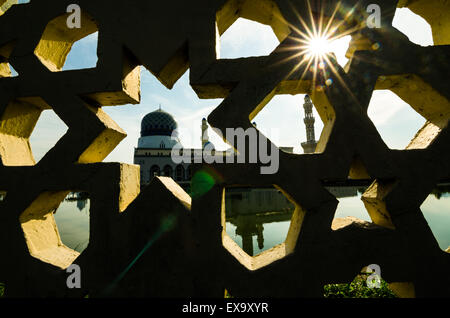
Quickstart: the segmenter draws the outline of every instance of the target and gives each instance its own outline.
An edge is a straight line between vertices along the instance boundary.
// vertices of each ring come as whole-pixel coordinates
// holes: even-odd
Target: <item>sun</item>
[[[341,76],[341,72],[344,71],[348,63],[347,53],[352,39],[352,35],[361,29],[362,25],[358,23],[354,24],[350,23],[353,14],[357,7],[357,3],[352,7],[345,6],[339,1],[332,12],[325,17],[323,10],[311,10],[310,0],[306,0],[308,12],[309,20],[308,24],[299,13],[295,12],[299,22],[298,26],[290,25],[293,31],[291,36],[292,44],[281,49],[291,52],[281,62],[288,61],[294,59],[298,62],[292,67],[291,75],[301,69],[301,75],[299,71],[299,79],[302,80],[308,74],[312,73],[312,86],[311,90],[315,90],[316,84],[318,89],[339,82],[346,86]]]
[[[311,57],[318,58],[322,58],[324,57],[332,51],[331,42],[326,36],[318,36],[310,39],[309,39],[307,44],[306,45],[306,54],[310,56]]]

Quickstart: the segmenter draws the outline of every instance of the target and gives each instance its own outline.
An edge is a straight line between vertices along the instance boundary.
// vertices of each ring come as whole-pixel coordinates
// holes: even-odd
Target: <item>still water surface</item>
[[[234,213],[232,218],[227,214],[226,233],[250,255],[256,255],[284,241],[287,234],[290,222],[289,211],[281,211],[242,214]],[[55,217],[62,241],[67,246],[80,252],[86,248],[89,240],[89,199],[74,201],[64,201],[56,211]],[[450,246],[450,193],[443,192],[439,199],[433,194],[429,195],[421,207],[422,211],[440,246],[444,250]],[[339,202],[335,218],[351,216],[370,222],[370,218],[361,199],[361,192],[356,191],[356,196],[338,198]],[[262,205],[267,207],[266,203]]]

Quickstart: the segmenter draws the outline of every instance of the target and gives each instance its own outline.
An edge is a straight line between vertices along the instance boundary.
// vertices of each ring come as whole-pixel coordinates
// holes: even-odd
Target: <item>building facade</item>
[[[192,176],[192,163],[197,162],[202,162],[203,150],[207,149],[213,153],[225,155],[225,152],[216,152],[213,145],[209,140],[207,132],[208,126],[206,119],[202,119],[201,127],[202,133],[201,139],[202,145],[202,149],[188,148],[184,148],[178,137],[178,124],[172,115],[159,108],[159,109],[148,114],[141,120],[141,133],[138,142],[138,146],[134,151],[134,163],[140,166],[140,173],[141,185],[144,186],[148,184],[154,176],[165,176],[170,177],[176,181],[180,186],[186,190],[190,189],[190,183]],[[172,150],[176,147],[182,153],[191,153],[191,158],[190,162],[175,163],[172,157]]]
[[[178,125],[173,117],[168,113],[159,108],[159,109],[148,114],[141,120],[141,130],[140,137],[138,141],[138,146],[134,152],[134,164],[140,165],[140,173],[141,185],[144,186],[148,184],[154,176],[165,176],[173,178],[177,182],[184,188],[188,185],[192,175],[191,164],[185,163],[175,164],[171,157],[172,148],[180,143],[177,132]]]
[[[184,162],[180,163],[175,163],[172,159],[172,149],[176,146],[192,154],[192,158],[191,162],[202,162],[202,154],[204,149],[211,150],[217,154],[219,152],[214,150],[214,145],[209,141],[207,120],[203,118],[200,126],[202,149],[184,149],[178,137],[178,124],[172,115],[160,108],[144,116],[141,122],[141,132],[137,147],[134,151],[134,164],[140,165],[140,171],[141,185],[146,186],[155,175],[171,177],[185,189],[189,187],[192,174],[192,164]],[[312,111],[313,105],[309,96],[306,95],[303,107],[305,112],[304,123],[306,128],[307,138],[306,142],[301,143],[305,153],[313,153],[317,145],[315,138],[314,125],[315,119]],[[293,153],[293,147],[280,147],[282,151]],[[225,156],[233,155],[224,151],[219,151]],[[255,127],[257,123],[253,123]]]

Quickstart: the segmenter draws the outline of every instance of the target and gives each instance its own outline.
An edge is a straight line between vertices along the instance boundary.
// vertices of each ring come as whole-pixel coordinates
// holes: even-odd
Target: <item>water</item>
[[[62,242],[67,246],[81,253],[87,246],[89,241],[89,211],[90,203],[89,199],[79,199],[81,200],[71,201],[66,200],[61,203],[54,216],[60,235]]]
[[[243,248],[243,241],[242,236],[237,234],[236,231],[237,227],[228,221],[226,224],[226,231],[229,236],[248,254],[252,256],[259,254],[264,251],[274,246],[284,242],[290,225],[290,221],[281,221],[283,222],[269,223],[263,224],[263,242],[262,246],[258,244],[258,238],[256,235],[252,236],[252,249]]]
[[[450,193],[446,192],[441,194],[440,200],[434,194],[430,194],[422,204],[421,206],[421,210],[439,245],[442,250],[445,250],[450,247]],[[365,221],[371,222],[370,216],[367,212],[361,199],[361,192],[357,196],[344,198],[338,198],[339,202],[335,215],[335,218],[341,218],[349,216],[353,216]]]
[[[263,230],[258,233],[257,229],[246,224],[252,221],[249,214],[240,217],[246,218],[247,222],[242,221],[237,226],[236,222],[230,222],[227,216],[226,233],[249,255],[256,255],[276,245],[284,242],[290,226],[290,220],[271,223],[257,223]],[[446,250],[450,245],[450,194],[447,186],[439,187],[439,191],[433,190],[441,197],[438,199],[435,194],[430,194],[424,202],[421,207],[422,212],[432,231],[441,249]],[[335,218],[343,218],[350,216],[366,221],[371,222],[370,217],[364,206],[361,195],[365,188],[357,187],[344,187],[339,189],[333,188],[328,190],[337,196],[339,203],[335,213]],[[248,239],[250,234],[253,240]],[[229,211],[226,204],[227,215]],[[260,214],[264,214],[263,210]],[[238,226],[241,225],[241,230]],[[262,242],[264,244],[257,244]]]
[[[271,204],[267,189],[258,193],[250,194],[246,191],[242,198],[236,197],[236,190],[233,198],[227,197],[226,231],[229,236],[250,255],[256,255],[278,244],[284,242],[289,228],[293,207],[280,192],[272,189],[274,197]],[[57,211],[55,217],[61,238],[65,245],[80,252],[86,248],[89,240],[89,209],[90,203],[89,198],[81,201],[63,201]],[[433,232],[441,249],[445,251],[450,245],[450,192],[442,192],[439,200],[434,194],[429,195],[421,207],[424,216]],[[340,218],[351,216],[370,222],[370,218],[361,199],[361,188],[355,188],[352,196],[338,198],[339,202],[334,218]],[[234,208],[230,210],[230,201]],[[279,210],[271,210],[272,206]],[[283,205],[287,208],[281,210]]]
[[[426,200],[422,203],[421,209],[439,245],[442,250],[445,250],[450,247],[450,193],[445,193],[438,199],[433,195],[428,196]]]

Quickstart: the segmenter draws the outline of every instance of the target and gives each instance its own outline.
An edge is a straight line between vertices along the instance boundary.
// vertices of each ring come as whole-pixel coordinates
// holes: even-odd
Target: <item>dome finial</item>
[[[161,111],[161,104],[159,104],[159,111]]]

